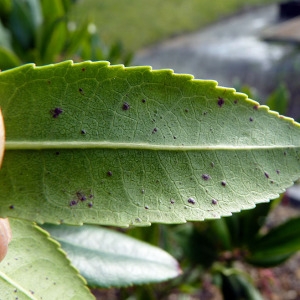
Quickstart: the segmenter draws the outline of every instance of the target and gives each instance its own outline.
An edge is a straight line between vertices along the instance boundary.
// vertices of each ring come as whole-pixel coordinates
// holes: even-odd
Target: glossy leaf
[[[300,218],[293,218],[280,225],[271,230],[265,235],[261,236],[257,239],[255,244],[253,247],[253,251],[258,252],[262,252],[266,256],[271,255],[280,255],[289,253],[294,252],[300,250]]]
[[[261,295],[258,290],[254,287],[253,283],[248,280],[242,275],[238,273],[226,274],[226,272],[222,274],[222,292],[225,300],[226,299],[240,299],[259,300],[263,300],[262,296]]]
[[[70,299],[95,299],[86,286],[84,280],[70,264],[65,255],[59,248],[59,245],[50,238],[45,231],[30,222],[21,220],[10,219],[10,223],[12,230],[12,240],[9,245],[9,250],[7,255],[4,260],[0,263],[0,291],[1,299],[42,299],[46,300],[63,299],[69,300]]]
[[[284,118],[229,88],[218,87],[214,81],[194,80],[191,75],[176,75],[170,70],[152,71],[150,67],[137,67],[125,68],[121,65],[109,66],[107,62],[73,64],[68,62],[42,67],[28,65],[0,73],[0,104],[3,110],[7,133],[6,152],[3,167],[0,173],[1,217],[11,216],[43,222],[79,224],[86,223],[111,224],[120,226],[135,225],[148,225],[152,222],[173,223],[214,218],[254,207],[256,203],[265,202],[275,198],[300,176],[300,127],[292,119]]]
[[[60,242],[62,247],[66,252],[73,265],[78,269],[88,282],[89,286],[97,287],[126,286],[136,284],[160,282],[180,275],[181,271],[178,264],[174,258],[164,251],[160,249],[117,232],[103,228],[94,226],[87,226],[78,227],[62,225],[61,226],[49,225],[44,227],[54,238]]]
[[[0,66],[1,70],[13,68],[19,66],[21,62],[17,56],[10,50],[6,48],[0,46]]]

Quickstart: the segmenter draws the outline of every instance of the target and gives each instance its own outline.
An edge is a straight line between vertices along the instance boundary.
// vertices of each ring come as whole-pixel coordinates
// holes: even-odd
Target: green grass
[[[109,44],[118,40],[122,41],[126,49],[135,51],[141,48],[157,42],[174,35],[198,29],[212,22],[234,13],[239,10],[248,6],[261,5],[278,2],[278,0],[150,0],[80,0],[74,11],[75,16],[79,19],[85,18],[88,14],[97,26],[99,34],[104,41]]]

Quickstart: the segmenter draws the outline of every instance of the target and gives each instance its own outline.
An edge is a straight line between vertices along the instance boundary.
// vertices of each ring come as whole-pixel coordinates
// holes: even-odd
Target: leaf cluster
[[[57,62],[67,59],[72,59],[76,61],[89,60],[108,60],[114,63],[120,63],[129,64],[132,57],[132,53],[126,52],[120,42],[116,42],[108,47],[101,40],[97,32],[97,28],[93,22],[87,18],[79,24],[71,19],[70,14],[74,5],[74,1],[70,0],[55,0],[51,1],[41,0],[27,0],[23,1],[11,0],[1,0],[0,3],[1,10],[0,15],[0,69],[4,70],[19,66],[24,63],[33,62],[39,65]]]

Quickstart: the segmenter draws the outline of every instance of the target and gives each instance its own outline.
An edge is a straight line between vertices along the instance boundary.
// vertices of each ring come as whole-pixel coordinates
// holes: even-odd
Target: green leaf
[[[4,260],[0,263],[0,291],[1,299],[47,299],[51,300],[58,299],[95,299],[85,285],[82,277],[78,275],[78,272],[71,266],[64,253],[59,249],[59,245],[50,238],[45,231],[30,222],[21,220],[10,219],[10,223],[12,230],[12,240],[9,246],[8,253]]]
[[[72,263],[88,281],[89,286],[97,287],[126,286],[136,284],[160,282],[178,276],[181,272],[178,264],[175,259],[166,252],[160,249],[117,232],[103,228],[94,226],[87,226],[78,227],[62,225],[60,226],[43,226],[54,238],[60,242],[63,249],[67,252],[68,256]]]
[[[282,263],[293,255],[295,252],[300,250],[300,218],[293,218],[278,226],[269,231],[267,234],[261,235],[256,238],[250,248],[250,252],[246,258],[247,262],[257,266],[266,267],[270,267],[278,265]]]
[[[265,255],[265,254],[261,252],[259,253],[255,253],[251,254],[246,258],[246,262],[255,266],[264,268],[268,268],[277,266],[283,263],[293,255],[295,253],[290,253],[279,255]]]
[[[282,82],[278,87],[268,98],[266,102],[266,106],[267,105],[272,109],[277,111],[281,114],[285,114],[287,111],[288,107],[289,97],[290,97],[289,92],[285,85]]]
[[[271,230],[266,234],[257,238],[255,245],[253,247],[253,252],[257,253],[261,252],[264,256],[277,255],[282,255],[289,254],[296,251],[300,250],[300,218],[293,218],[280,225]]]
[[[20,65],[21,62],[17,56],[10,50],[0,46],[0,69],[3,70],[12,68],[17,66]]]
[[[18,44],[20,49],[19,50],[25,51],[31,48],[33,45],[37,28],[42,24],[42,18],[40,5],[40,1],[36,0],[27,0],[25,1],[13,1],[13,7],[11,13],[9,17],[9,26],[12,32],[14,39],[15,44]]]
[[[275,198],[300,176],[300,126],[288,118],[284,118],[229,88],[217,87],[214,81],[194,80],[191,75],[176,75],[170,70],[152,71],[150,67],[137,67],[125,68],[121,65],[111,66],[106,62],[72,64],[68,62],[42,67],[28,65],[0,73],[0,104],[2,108],[6,127],[6,150],[3,167],[0,173],[0,215],[22,218],[42,222],[78,224],[87,223],[109,224],[124,226],[131,224],[143,226],[152,222],[173,223],[214,218],[254,207],[256,203],[265,202]]]
[[[222,292],[225,300],[226,299],[240,299],[259,300],[263,300],[263,297],[250,281],[244,276],[240,274],[236,273],[228,274],[224,273],[222,273]]]

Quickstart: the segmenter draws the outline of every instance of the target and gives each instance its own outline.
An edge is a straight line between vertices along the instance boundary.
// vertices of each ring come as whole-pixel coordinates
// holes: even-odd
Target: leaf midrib
[[[138,143],[134,142],[130,143],[110,142],[84,141],[86,142],[70,141],[61,141],[47,142],[43,141],[39,142],[21,141],[16,141],[12,142],[6,142],[5,147],[6,150],[36,150],[59,149],[124,149],[147,150],[154,150],[177,151],[190,151],[213,150],[251,150],[276,149],[299,148],[300,146],[292,145],[223,145],[170,145],[156,144]]]

